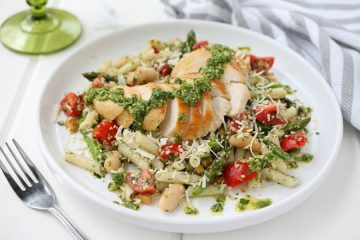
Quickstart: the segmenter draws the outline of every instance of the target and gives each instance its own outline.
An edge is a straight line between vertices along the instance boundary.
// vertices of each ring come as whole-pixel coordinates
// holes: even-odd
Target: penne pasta
[[[293,176],[289,176],[280,172],[269,168],[264,168],[261,173],[262,177],[270,181],[273,181],[282,185],[289,187],[294,187],[296,186],[298,182],[296,178]]]
[[[101,176],[103,175],[102,168],[101,164],[98,162],[92,159],[75,153],[70,151],[65,151],[65,155],[64,157],[65,161],[69,162],[82,168]]]
[[[155,179],[160,182],[175,183],[181,183],[189,185],[195,183],[199,181],[200,177],[196,175],[190,174],[186,172],[182,172],[172,171],[173,172],[167,171],[158,171],[155,175]]]

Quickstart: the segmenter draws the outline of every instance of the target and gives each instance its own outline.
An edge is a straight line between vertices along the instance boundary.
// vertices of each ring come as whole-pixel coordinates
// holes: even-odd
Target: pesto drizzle
[[[142,122],[145,116],[153,109],[160,107],[169,100],[178,97],[186,104],[190,106],[200,101],[203,94],[211,90],[211,81],[220,78],[224,72],[224,65],[231,61],[234,54],[234,51],[230,48],[219,44],[215,44],[207,48],[211,52],[211,56],[207,61],[206,66],[199,71],[203,74],[203,77],[194,79],[192,84],[186,82],[176,78],[176,83],[180,84],[180,87],[173,92],[166,91],[159,88],[154,89],[150,98],[149,101],[139,100],[135,94],[128,98],[124,96],[123,89],[111,89],[106,87],[98,88],[90,88],[85,96],[85,104],[90,106],[95,99],[101,101],[110,100],[125,108],[125,110],[129,111],[134,119],[134,129],[141,129]]]
[[[221,194],[216,196],[216,203],[211,206],[210,211],[211,213],[218,214],[222,213],[223,211],[226,199],[226,196],[223,194]]]

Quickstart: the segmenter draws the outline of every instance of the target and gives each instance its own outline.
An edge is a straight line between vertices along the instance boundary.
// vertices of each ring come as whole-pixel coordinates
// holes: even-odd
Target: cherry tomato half
[[[161,158],[163,160],[168,160],[174,157],[179,157],[184,150],[182,146],[182,144],[174,143],[170,144],[168,144],[161,147],[159,151],[159,158]]]
[[[154,177],[153,176],[149,170],[143,170],[141,173],[137,174],[128,173],[126,176],[127,184],[133,189],[135,193],[144,194],[151,194],[155,192],[156,192],[155,183]]]
[[[307,139],[304,133],[305,132],[295,132],[282,139],[280,143],[281,147],[283,151],[288,151],[294,149],[303,147],[307,142]]]
[[[104,77],[102,76],[98,76],[98,77],[94,79],[91,85],[92,88],[100,88],[104,86],[105,82],[106,82]]]
[[[100,142],[100,143],[108,145],[112,145],[115,140],[115,136],[118,130],[118,127],[115,122],[116,121],[104,120],[95,127],[92,132],[92,136]]]
[[[249,181],[257,176],[257,173],[251,171],[248,164],[247,163],[243,163],[238,161],[238,162],[231,163],[225,166],[223,170],[224,180],[227,185],[233,187]]]
[[[164,65],[160,67],[159,71],[160,75],[164,77],[170,74],[172,70],[169,64],[164,64]]]
[[[155,54],[158,54],[159,52],[158,48],[154,47],[152,47]]]
[[[70,92],[61,100],[60,104],[61,108],[67,116],[72,117],[78,117],[82,112],[84,108],[84,103],[83,96],[77,96],[74,92]]]
[[[243,128],[242,132],[249,132],[253,129],[249,126],[250,124],[246,122],[249,120],[249,115],[247,112],[243,112],[245,113],[242,113],[235,115],[231,117],[232,119],[230,123],[231,130],[235,132],[242,128]]]
[[[193,44],[195,45],[192,46],[192,50],[195,50],[201,48],[207,47],[209,43],[207,43],[209,42],[205,40],[203,41],[199,41]]]
[[[275,125],[282,125],[286,123],[286,121],[277,115],[277,105],[273,104],[271,105],[266,106],[259,108],[258,107],[255,111],[256,120],[266,125],[274,126]]]
[[[274,57],[258,57],[254,55],[250,54],[252,55],[249,55],[250,59],[250,64],[252,68],[255,72],[259,72],[262,71],[265,73],[266,73],[270,70],[274,63]]]

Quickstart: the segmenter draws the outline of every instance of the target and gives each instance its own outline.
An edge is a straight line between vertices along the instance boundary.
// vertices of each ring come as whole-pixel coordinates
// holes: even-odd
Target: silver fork
[[[0,159],[0,167],[6,178],[18,197],[29,207],[38,210],[47,210],[57,217],[73,235],[75,239],[82,240],[88,240],[89,238],[83,233],[79,229],[60,208],[56,203],[55,194],[51,187],[24,151],[20,146],[15,139],[12,139],[14,145],[35,178],[30,177],[29,172],[24,167],[15,153],[8,143],[5,143],[11,155],[20,168],[21,170],[18,170],[10,159],[9,155],[0,146],[0,150],[17,177],[19,181],[23,186],[23,190],[16,182],[2,161]],[[30,185],[23,180],[26,178]],[[22,171],[24,178],[20,175]]]

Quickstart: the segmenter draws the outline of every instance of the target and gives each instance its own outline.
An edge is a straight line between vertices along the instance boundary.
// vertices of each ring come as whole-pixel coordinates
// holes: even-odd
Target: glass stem
[[[47,17],[46,10],[46,8],[47,0],[26,0],[27,4],[31,7],[31,11],[32,17],[34,20],[38,20],[43,19]]]

